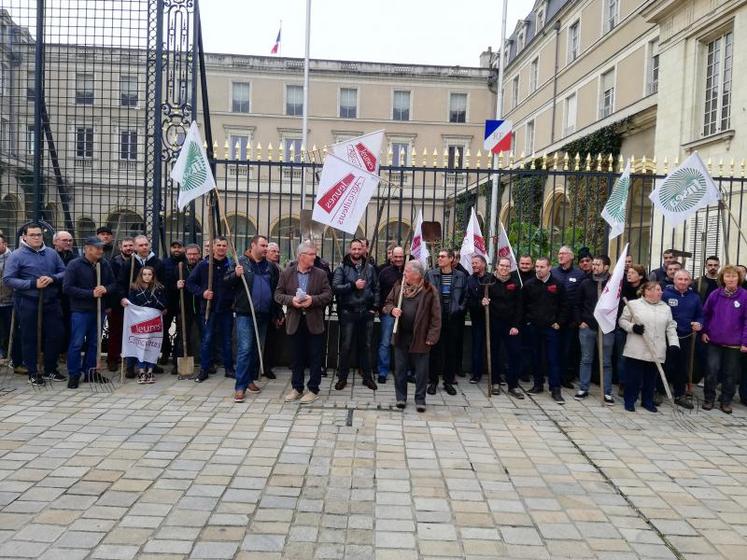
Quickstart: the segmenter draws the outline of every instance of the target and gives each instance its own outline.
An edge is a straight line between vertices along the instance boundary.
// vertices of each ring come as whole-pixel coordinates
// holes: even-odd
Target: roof
[[[542,33],[542,28],[537,29],[537,13],[543,7],[545,8],[544,27],[548,27],[549,23],[562,8],[575,0],[536,0],[531,12],[523,19],[518,21],[513,31],[506,40],[506,45],[509,49],[507,64],[509,64],[526,49],[530,47],[534,39]],[[522,32],[524,33],[524,44],[523,48],[519,49],[519,37]]]

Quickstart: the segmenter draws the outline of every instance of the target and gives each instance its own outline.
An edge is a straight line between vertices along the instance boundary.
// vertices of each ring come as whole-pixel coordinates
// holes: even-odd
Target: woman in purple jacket
[[[720,272],[718,282],[721,287],[710,294],[704,306],[704,315],[703,342],[707,344],[707,372],[705,381],[703,410],[711,410],[714,405],[719,374],[722,373],[720,403],[720,410],[728,415],[732,413],[731,403],[735,393],[735,384],[741,368],[742,354],[747,353],[747,291],[740,286],[743,280],[740,273],[736,267],[727,264]]]

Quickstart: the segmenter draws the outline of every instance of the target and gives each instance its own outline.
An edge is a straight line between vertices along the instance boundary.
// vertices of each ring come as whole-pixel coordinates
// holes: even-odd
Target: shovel
[[[187,336],[185,310],[184,288],[179,288],[180,304],[180,316],[182,343],[182,356],[177,358],[177,370],[179,375],[179,379],[187,378],[192,376],[194,372],[194,361],[193,357],[187,355]],[[184,280],[183,267],[183,262],[178,262],[178,273],[180,282]]]

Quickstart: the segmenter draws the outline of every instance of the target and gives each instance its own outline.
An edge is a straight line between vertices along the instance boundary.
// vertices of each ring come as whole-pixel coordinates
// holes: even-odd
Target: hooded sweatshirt
[[[6,286],[14,290],[17,296],[39,300],[39,291],[36,287],[36,280],[42,276],[48,276],[54,279],[53,284],[43,290],[45,303],[56,300],[59,295],[58,286],[62,283],[65,271],[65,266],[55,250],[43,245],[37,250],[33,249],[22,240],[19,247],[8,257],[3,274],[3,281]]]

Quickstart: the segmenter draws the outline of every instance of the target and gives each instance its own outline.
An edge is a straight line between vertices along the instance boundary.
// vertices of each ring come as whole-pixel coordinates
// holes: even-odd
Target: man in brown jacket
[[[310,403],[317,399],[321,380],[321,364],[324,335],[324,309],[331,302],[332,294],[327,275],[323,270],[313,267],[317,252],[313,244],[304,241],[297,249],[297,262],[289,266],[281,273],[274,296],[276,302],[287,307],[285,318],[286,330],[292,344],[292,391],[285,396],[285,402],[299,400],[303,404]],[[304,370],[308,364],[310,371],[307,387],[309,391],[304,395]]]

